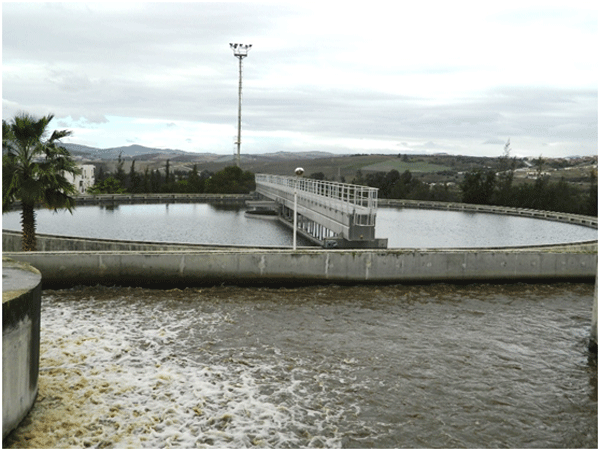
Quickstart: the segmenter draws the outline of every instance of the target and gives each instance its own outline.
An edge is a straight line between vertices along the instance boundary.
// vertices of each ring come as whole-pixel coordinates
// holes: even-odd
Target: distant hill
[[[171,159],[175,161],[191,161],[230,162],[233,158],[232,154],[226,155],[210,153],[200,153],[190,152],[174,149],[165,149],[145,147],[137,144],[126,146],[102,149],[71,143],[67,143],[62,145],[74,155],[91,160],[115,160],[120,156],[126,160],[134,159],[139,160],[158,160]],[[266,161],[274,161],[325,158],[334,156],[339,157],[340,155],[318,151],[307,151],[303,152],[279,152],[263,154],[242,154],[240,159],[253,161],[257,160]]]
[[[333,154],[328,152],[316,151],[294,152],[285,152],[282,151],[278,152],[255,155],[266,159],[271,158],[275,160],[295,160],[299,158],[310,159],[323,158],[327,158],[333,156],[339,157],[344,156],[339,154]]]
[[[243,170],[258,173],[293,175],[296,168],[301,167],[305,170],[305,176],[311,178],[323,177],[331,181],[344,181],[348,183],[364,183],[366,178],[379,172],[386,174],[393,170],[403,173],[408,170],[414,178],[424,183],[433,184],[446,184],[455,188],[462,180],[466,172],[479,169],[486,171],[491,168],[498,170],[500,164],[497,157],[482,157],[440,154],[405,155],[375,154],[337,154],[312,150],[301,152],[276,152],[260,154],[250,154],[242,152],[240,165]],[[104,149],[70,143],[64,145],[80,162],[97,164],[107,172],[115,172],[117,165],[117,159],[120,153],[123,159],[130,162],[124,166],[127,172],[133,158],[136,162],[136,169],[141,172],[147,169],[165,171],[167,159],[173,171],[188,172],[196,165],[198,171],[205,171],[215,173],[235,164],[234,152],[226,154],[184,152],[180,150],[152,148],[139,145],[134,145]],[[579,187],[589,183],[590,174],[597,174],[597,155],[578,158],[545,159],[545,170],[553,181],[563,179]],[[536,164],[530,159],[517,157],[517,168],[529,169],[515,172],[515,184],[526,183],[532,166]]]
[[[133,157],[152,155],[170,155],[174,156],[191,155],[197,155],[192,153],[179,150],[169,149],[163,149],[151,148],[135,144],[133,145],[102,149],[71,143],[67,143],[62,145],[73,154],[92,159],[112,160],[117,159],[120,155],[125,159],[129,159]]]

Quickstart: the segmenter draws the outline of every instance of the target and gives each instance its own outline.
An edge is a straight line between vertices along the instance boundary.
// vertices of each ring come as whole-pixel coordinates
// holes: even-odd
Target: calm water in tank
[[[72,215],[66,211],[54,212],[45,209],[37,211],[37,230],[41,233],[112,239],[219,244],[292,246],[292,234],[290,229],[275,221],[244,217],[244,207],[221,206],[204,203],[192,204],[174,204],[120,205],[112,207],[88,206],[78,207]],[[472,247],[547,244],[597,239],[597,230],[586,227],[537,219],[491,214],[393,208],[379,208],[377,214],[376,238],[388,238],[388,247]],[[20,213],[15,211],[2,215],[3,228],[20,231]],[[311,244],[300,239],[298,245]]]
[[[4,445],[16,448],[333,448],[597,448],[597,363],[587,352],[594,284],[474,285],[458,286],[438,284],[425,286],[327,286],[292,288],[253,288],[223,287],[161,291],[137,288],[95,287],[43,292],[39,396],[29,416]]]

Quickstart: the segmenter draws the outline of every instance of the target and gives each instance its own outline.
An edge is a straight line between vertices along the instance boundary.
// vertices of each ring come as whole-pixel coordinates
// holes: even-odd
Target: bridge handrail
[[[343,183],[286,176],[267,174],[255,174],[255,179],[256,183],[265,183],[288,188],[293,191],[295,187],[300,194],[302,192],[314,195],[321,196],[341,201],[349,204],[368,209],[373,212],[377,209],[377,197],[378,189],[370,187]]]

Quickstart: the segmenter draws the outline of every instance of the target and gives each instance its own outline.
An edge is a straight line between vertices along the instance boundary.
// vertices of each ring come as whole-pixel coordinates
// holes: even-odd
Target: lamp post
[[[298,167],[295,171],[296,176],[294,188],[294,211],[293,216],[294,214],[293,223],[293,250],[296,251],[297,245],[296,247],[297,237],[297,197],[298,183],[299,177],[303,175],[305,169]]]
[[[235,57],[239,58],[239,77],[238,100],[238,131],[237,140],[235,144],[237,145],[237,152],[236,163],[239,168],[240,166],[240,157],[241,135],[241,112],[242,90],[242,59],[247,56],[249,50],[252,46],[251,44],[249,45],[234,43],[230,43],[230,46],[233,51]]]

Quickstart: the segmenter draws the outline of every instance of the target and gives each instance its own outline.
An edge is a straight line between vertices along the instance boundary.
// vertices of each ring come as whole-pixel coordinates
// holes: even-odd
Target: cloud
[[[574,148],[597,154],[597,69],[589,54],[595,54],[597,31],[587,9],[578,7],[483,4],[470,6],[468,15],[458,5],[440,5],[432,15],[429,2],[395,6],[372,4],[368,8],[306,3],[154,3],[91,4],[83,3],[7,3],[3,5],[3,117],[20,110],[66,118],[100,148],[111,138],[138,136],[145,146],[171,139],[185,150],[199,149],[230,154],[237,124],[238,62],[229,49],[229,42],[252,43],[253,47],[243,64],[242,126],[245,149],[258,151],[309,146],[340,152],[359,148],[397,152],[399,141],[414,149],[429,142],[456,152],[486,153],[505,136],[531,147],[533,154],[547,142],[566,143],[552,149],[558,153]],[[155,121],[161,132],[149,127],[128,135],[121,127],[135,127],[134,118]],[[167,131],[183,130],[191,135],[181,140]],[[27,39],[22,39],[22,30],[28,30]]]
[[[506,141],[504,141],[500,139],[488,139],[481,144],[486,145],[504,145]]]

